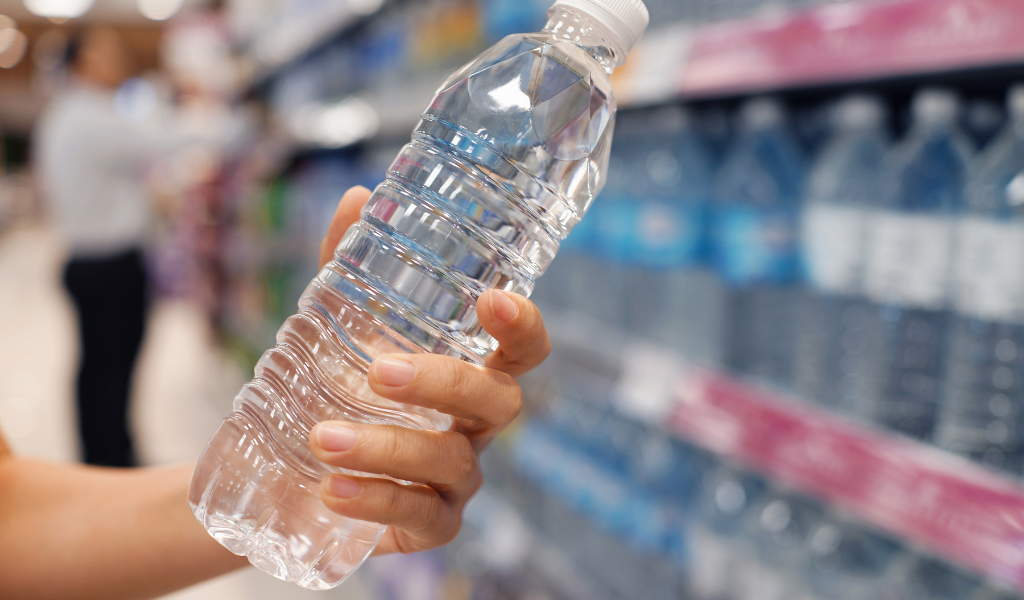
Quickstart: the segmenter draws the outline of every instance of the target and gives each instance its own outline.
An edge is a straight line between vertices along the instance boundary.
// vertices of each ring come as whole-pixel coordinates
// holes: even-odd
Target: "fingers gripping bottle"
[[[449,428],[450,418],[434,411],[391,402],[372,394],[365,379],[369,363],[380,354],[432,352],[479,363],[498,346],[481,328],[474,309],[477,296],[490,287],[528,295],[556,253],[559,243],[582,217],[603,185],[616,109],[608,77],[645,29],[649,16],[641,0],[557,0],[542,32],[509,36],[449,77],[441,86],[406,144],[365,206],[360,219],[341,240],[333,260],[312,280],[299,302],[300,311],[282,324],[275,346],[261,357],[252,380],[237,395],[233,412],[215,432],[195,468],[188,499],[196,517],[221,544],[268,573],[310,589],[333,588],[360,565],[378,543],[384,526],[345,518],[328,510],[319,499],[320,480],[335,470],[312,457],[306,441],[315,422],[334,419],[432,429]]]

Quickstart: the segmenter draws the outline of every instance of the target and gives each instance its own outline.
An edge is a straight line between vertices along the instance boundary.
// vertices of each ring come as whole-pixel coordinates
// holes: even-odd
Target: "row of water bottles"
[[[610,165],[607,189],[569,239],[534,295],[542,308],[581,313],[629,335],[647,338],[697,360],[773,384],[840,411],[970,457],[990,467],[1020,474],[1024,467],[1024,206],[1024,87],[1014,87],[1008,95],[1009,124],[986,147],[976,150],[960,130],[960,102],[953,91],[922,89],[912,99],[909,130],[900,141],[891,139],[886,103],[867,94],[847,97],[828,107],[832,133],[815,157],[805,157],[780,102],[769,98],[750,99],[739,109],[737,133],[718,162],[696,131],[700,119],[679,109],[621,115]]]
[[[492,456],[487,464],[489,482],[518,510],[537,533],[570,557],[578,575],[593,585],[580,596],[607,600],[642,598],[646,600],[871,600],[1016,600],[1022,596],[1002,585],[904,543],[813,498],[774,483],[670,437],[662,431],[624,416],[585,385],[575,386],[568,378],[560,377],[561,398],[543,415],[533,415],[515,436],[510,461],[503,463]]]

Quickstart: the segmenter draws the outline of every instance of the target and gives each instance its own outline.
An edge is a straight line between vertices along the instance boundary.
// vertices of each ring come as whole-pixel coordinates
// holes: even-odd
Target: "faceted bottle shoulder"
[[[592,87],[600,90],[611,107],[615,108],[616,104],[609,75],[602,65],[589,53],[577,44],[549,32],[542,31],[534,33],[509,35],[448,76],[436,93],[440,94],[467,79],[503,63],[514,62],[529,62],[542,59],[554,60],[578,75]]]

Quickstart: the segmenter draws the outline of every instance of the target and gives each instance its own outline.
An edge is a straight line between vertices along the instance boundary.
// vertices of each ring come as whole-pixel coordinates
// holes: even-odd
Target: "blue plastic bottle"
[[[946,380],[936,439],[938,445],[978,461],[987,466],[1019,475],[1024,467],[1024,85],[1011,90],[1008,105],[1011,121],[999,138],[979,157],[969,190],[967,215],[958,223],[953,295],[955,314],[947,347],[948,357]]]
[[[712,186],[709,153],[694,132],[689,113],[677,106],[647,113],[634,138],[625,143],[622,137],[617,139],[616,148],[622,148],[632,159],[631,193],[632,197],[626,255],[629,268],[623,286],[628,309],[627,331],[698,360],[715,363],[720,362],[721,288],[707,261],[707,234]]]
[[[936,422],[944,363],[944,347],[950,316],[948,301],[949,276],[953,249],[953,227],[963,208],[970,148],[957,126],[959,103],[952,91],[926,90],[917,93],[912,106],[913,125],[908,137],[886,158],[880,207],[871,215],[864,285],[867,297],[876,305],[865,324],[864,394],[857,400],[856,411],[861,417],[916,438],[930,439]]]
[[[749,101],[741,108],[740,132],[717,175],[715,185],[716,202],[713,220],[713,259],[720,278],[727,288],[724,304],[725,314],[722,333],[724,366],[731,370],[786,386],[792,382],[799,289],[799,223],[804,162],[796,143],[787,129],[782,105],[775,99],[762,98]]]
[[[815,597],[821,600],[873,600],[882,598],[888,575],[906,556],[899,542],[871,528],[837,516],[832,516],[812,530],[805,540],[808,555],[804,568],[804,576]]]
[[[868,307],[861,293],[869,207],[877,203],[880,191],[878,174],[881,170],[888,143],[885,127],[886,110],[880,100],[872,96],[855,95],[842,100],[833,109],[833,137],[818,157],[808,178],[802,227],[803,255],[808,288],[798,342],[795,388],[804,398],[841,409],[851,409],[861,384],[864,358],[864,328]]]

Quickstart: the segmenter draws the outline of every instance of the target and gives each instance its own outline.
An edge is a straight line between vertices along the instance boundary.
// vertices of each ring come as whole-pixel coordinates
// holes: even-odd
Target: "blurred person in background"
[[[132,466],[137,459],[127,418],[132,376],[144,333],[149,291],[143,251],[150,240],[152,194],[147,181],[152,164],[191,150],[219,150],[239,141],[248,129],[244,119],[225,114],[161,107],[155,89],[141,80],[129,80],[137,69],[134,54],[115,29],[97,27],[88,29],[69,42],[65,58],[71,77],[67,89],[57,95],[41,116],[35,136],[36,177],[54,223],[68,244],[69,256],[63,279],[77,312],[82,355],[76,384],[79,426],[85,463],[108,466]]]
[[[57,96],[45,110],[38,125],[35,142],[37,177],[52,219],[68,245],[69,257],[62,279],[77,311],[81,356],[76,385],[78,416],[84,461],[89,464],[124,467],[133,466],[135,459],[127,418],[131,379],[143,336],[149,294],[142,250],[149,222],[149,198],[143,178],[146,162],[161,147],[140,121],[128,119],[117,110],[114,97],[121,84],[133,75],[135,59],[115,29],[93,27],[68,43],[67,60],[72,75],[68,90]]]

